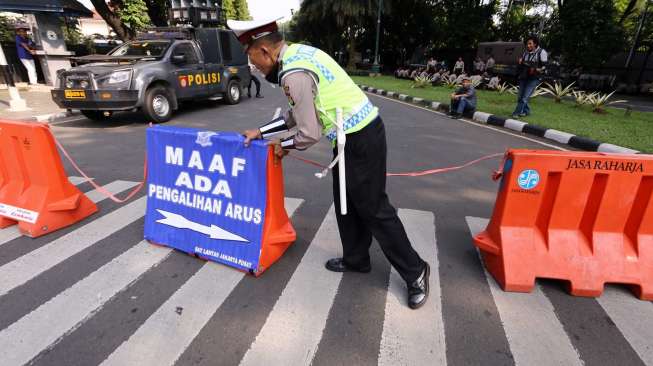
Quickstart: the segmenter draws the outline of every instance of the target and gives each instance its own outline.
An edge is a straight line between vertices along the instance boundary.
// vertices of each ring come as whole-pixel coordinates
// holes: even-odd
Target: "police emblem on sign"
[[[197,133],[197,136],[196,143],[203,147],[205,147],[212,146],[211,137],[212,136],[216,135],[218,134],[210,131],[201,131]]]
[[[529,169],[521,172],[517,180],[519,187],[525,190],[529,190],[535,188],[539,184],[540,178],[540,174],[535,170]]]

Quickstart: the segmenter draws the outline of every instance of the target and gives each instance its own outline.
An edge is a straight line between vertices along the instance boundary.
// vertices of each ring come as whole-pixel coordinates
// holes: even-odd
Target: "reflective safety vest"
[[[314,101],[318,116],[323,126],[323,134],[334,144],[336,139],[336,130],[335,126],[336,114],[336,108],[341,108],[343,112],[344,129],[346,133],[353,133],[361,130],[378,116],[378,108],[373,105],[367,97],[342,68],[326,53],[316,48],[300,44],[292,44],[286,50],[281,61],[280,80],[294,72],[307,71],[315,80],[317,87],[317,91]]]

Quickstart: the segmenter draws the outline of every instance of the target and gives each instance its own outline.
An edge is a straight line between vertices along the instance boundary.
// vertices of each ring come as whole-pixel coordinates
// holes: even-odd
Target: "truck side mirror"
[[[186,63],[187,59],[185,54],[176,54],[172,56],[171,62],[176,65],[180,65]]]

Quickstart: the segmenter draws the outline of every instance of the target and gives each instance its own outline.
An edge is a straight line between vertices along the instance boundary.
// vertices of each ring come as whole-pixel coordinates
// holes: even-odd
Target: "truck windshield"
[[[157,40],[155,41],[146,40],[142,41],[136,41],[127,43],[119,47],[109,54],[111,56],[133,56],[156,57],[160,57],[166,50],[170,44],[170,40]]]

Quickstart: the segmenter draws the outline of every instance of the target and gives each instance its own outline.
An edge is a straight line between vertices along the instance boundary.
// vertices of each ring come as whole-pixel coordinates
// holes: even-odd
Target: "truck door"
[[[210,75],[206,76],[204,66],[194,46],[191,42],[181,42],[176,45],[171,54],[171,62],[173,66],[174,74],[176,81],[176,93],[178,99],[189,99],[199,97],[203,97],[208,95],[208,86],[210,83]]]

